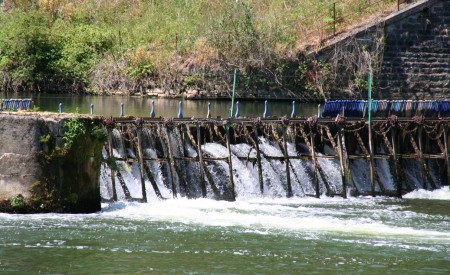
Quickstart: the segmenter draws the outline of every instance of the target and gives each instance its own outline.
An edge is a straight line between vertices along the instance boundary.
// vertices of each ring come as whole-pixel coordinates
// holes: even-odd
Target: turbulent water
[[[120,173],[115,172],[116,188],[120,202],[102,204],[101,212],[83,215],[54,214],[22,215],[0,214],[0,273],[25,274],[148,274],[186,273],[191,274],[276,274],[280,273],[297,274],[352,273],[387,274],[450,274],[450,190],[448,185],[434,191],[418,190],[405,195],[403,199],[380,197],[332,198],[325,196],[324,182],[320,182],[321,199],[309,197],[314,191],[311,175],[313,170],[309,161],[292,160],[291,175],[293,198],[286,198],[286,167],[284,163],[263,157],[264,194],[260,192],[257,168],[254,164],[238,157],[254,157],[255,152],[246,144],[232,145],[233,173],[237,198],[235,202],[213,200],[212,189],[207,187],[207,198],[185,199],[179,177],[175,174],[176,190],[179,197],[174,200],[169,180],[172,176],[166,163],[146,162],[165,200],[158,199],[147,176],[145,182],[148,203],[126,202],[127,197],[142,198],[139,164],[117,161],[116,167]],[[222,161],[211,161],[206,164],[222,193],[227,193],[229,177],[227,164]],[[327,159],[319,159],[333,192],[341,192],[341,179],[338,162]],[[356,188],[367,191],[367,163],[355,161],[351,164]],[[199,166],[178,162],[188,179],[192,194],[199,195]],[[136,157],[134,149],[127,145],[118,132],[114,131],[114,153],[115,158]],[[176,156],[196,157],[196,150],[180,142],[177,133],[171,133],[171,148]],[[111,172],[106,163],[102,166],[101,193],[106,200],[112,197]],[[227,157],[226,147],[220,144],[210,143],[201,146],[206,157]],[[376,165],[380,176],[388,189],[395,189],[386,161],[378,161]],[[260,149],[265,155],[282,156],[277,145],[260,138]],[[165,148],[156,148],[151,141],[144,148],[145,157],[154,158]],[[289,154],[295,154],[294,145],[288,144]],[[144,131],[147,141],[151,139],[151,135]]]
[[[284,157],[279,143],[259,136],[258,141],[261,158],[262,190],[260,184],[258,165],[248,159],[256,159],[257,155],[256,150],[247,143],[237,143],[230,146],[233,172],[234,192],[238,198],[277,198],[288,197],[291,188],[293,197],[316,196],[314,181],[314,168],[311,160],[291,159],[288,164],[289,174],[285,162],[269,157]],[[122,200],[127,199],[143,199],[140,165],[137,161],[124,161],[131,159],[137,160],[138,153],[135,145],[129,141],[134,138],[123,134],[117,129],[113,129],[111,137],[115,166],[112,173],[106,162],[102,165],[101,179],[102,183],[101,190],[102,197],[107,200],[113,198],[113,180],[115,182],[117,197]],[[202,197],[200,169],[199,162],[190,162],[175,159],[173,168],[168,161],[157,162],[153,161],[144,161],[151,175],[145,171],[143,178],[145,182],[146,197],[150,200],[157,200],[157,192],[153,187],[149,178],[153,178],[163,198],[182,197]],[[144,157],[152,159],[168,157],[170,151],[173,156],[180,158],[197,158],[197,151],[185,136],[181,135],[179,129],[175,128],[170,131],[162,126],[159,130],[144,128],[142,132],[142,145]],[[341,170],[338,159],[318,158],[318,162],[323,172],[318,174],[319,193],[323,195],[331,193],[341,195],[343,192]],[[211,174],[212,182],[208,179],[206,184],[207,198],[217,197],[211,185],[217,186],[221,198],[229,196],[232,192],[231,188],[229,166],[225,160],[205,161],[205,168]],[[350,161],[350,167],[352,182],[348,185],[347,193],[368,194],[371,190],[368,160],[359,159]],[[386,190],[392,192],[396,191],[396,187],[388,159],[377,159],[375,163],[375,169]],[[404,160],[406,168],[406,176],[410,187],[417,189],[422,187],[422,176],[418,160]],[[228,150],[225,144],[218,142],[212,142],[201,145],[203,158],[224,159],[228,158]],[[296,144],[287,141],[287,149],[289,156],[295,156],[299,154],[297,147],[308,148],[303,144]],[[440,175],[439,165],[430,162],[429,169],[434,175]],[[331,148],[325,145],[325,152],[329,155],[335,154]],[[435,184],[439,189],[443,179],[436,179]],[[376,181],[374,191],[380,191],[380,187]],[[108,159],[108,153],[103,150],[104,159]]]
[[[121,202],[103,205],[102,212],[86,215],[64,215],[60,214],[20,215],[0,214],[0,272],[21,274],[40,273],[48,274],[155,273],[187,273],[191,274],[208,273],[224,274],[285,273],[352,273],[447,274],[450,270],[450,191],[448,187],[433,191],[416,191],[400,199],[363,197],[346,199],[339,198],[239,199],[235,202],[216,201],[207,199],[189,200],[185,199],[157,200],[145,204]]]

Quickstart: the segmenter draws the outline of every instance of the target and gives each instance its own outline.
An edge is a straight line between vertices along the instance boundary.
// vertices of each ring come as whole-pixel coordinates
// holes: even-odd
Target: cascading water
[[[419,188],[430,189],[439,189],[448,178],[443,163],[442,135],[430,134],[424,138],[417,136],[412,123],[399,126],[405,132],[396,139],[403,143],[394,151],[394,135],[390,141],[387,135],[392,134],[384,123],[377,122],[375,156],[369,157],[365,125],[359,121],[341,124],[337,122],[322,122],[318,125],[317,120],[295,121],[280,119],[271,121],[243,120],[232,125],[225,121],[203,121],[189,119],[175,122],[171,119],[145,122],[125,120],[115,127],[111,127],[107,149],[103,151],[105,162],[102,166],[101,179],[101,194],[104,200],[135,200],[144,201],[176,197],[198,198],[202,197],[229,200],[239,199],[320,196],[343,196],[367,194],[399,195]],[[399,159],[394,152],[403,152]],[[437,145],[430,142],[437,140]],[[423,154],[430,154],[425,159]]]
[[[184,157],[197,158],[198,153],[178,128],[171,128],[159,126],[159,129],[153,128],[143,128],[142,133],[142,148],[148,173],[144,176],[146,193],[148,200],[157,199],[156,192],[149,177],[152,177],[163,198],[174,198],[173,185],[177,196],[201,197],[200,174],[200,166],[198,162],[188,162],[179,159]],[[263,193],[261,193],[257,166],[255,162],[256,152],[254,148],[248,144],[242,143],[231,144],[231,153],[236,199],[245,199],[262,197],[275,198],[286,197],[288,193],[286,163],[275,158],[283,158],[283,152],[277,143],[260,136],[258,140],[261,159],[263,186]],[[114,129],[112,133],[112,142],[114,163],[103,164],[101,174],[101,194],[103,199],[108,200],[112,199],[112,178],[114,178],[118,200],[143,199],[140,178],[139,163],[136,159],[137,151],[133,142],[134,137]],[[201,149],[205,158],[222,160],[205,160],[205,166],[218,190],[221,198],[227,197],[230,193],[228,164],[225,160],[228,154],[226,145],[220,142],[208,142],[201,145]],[[292,195],[297,197],[314,196],[315,192],[313,180],[314,167],[311,161],[299,159],[290,159],[289,168],[289,173]],[[318,162],[322,169],[333,193],[340,193],[342,189],[342,182],[338,160],[319,159]],[[154,161],[159,157],[167,156],[169,152],[168,144],[175,163],[171,168],[170,160],[162,161]],[[287,141],[287,151],[290,156],[298,155],[295,144]],[[211,198],[217,197],[209,183],[206,186],[207,193],[206,197]],[[322,195],[327,192],[323,179],[319,176],[319,188]],[[104,160],[108,159],[107,150],[103,149]]]

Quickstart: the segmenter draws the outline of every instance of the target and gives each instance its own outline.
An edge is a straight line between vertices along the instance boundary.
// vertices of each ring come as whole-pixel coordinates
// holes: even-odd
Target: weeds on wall
[[[104,145],[107,140],[107,133],[103,127],[92,121],[88,121],[79,117],[75,117],[64,120],[64,135],[61,137],[56,137],[51,133],[42,135],[39,140],[42,146],[42,150],[39,155],[43,173],[42,177],[31,186],[30,190],[32,197],[30,204],[37,212],[65,212],[80,208],[78,193],[83,193],[83,190],[78,190],[85,184],[92,187],[92,183],[88,183],[94,178],[88,173],[95,173],[101,164],[102,158],[101,152]],[[62,139],[62,143],[57,141],[57,139]]]
[[[321,61],[323,65],[317,72],[315,85],[320,94],[327,98],[330,94],[339,95],[344,98],[367,98],[367,85],[368,73],[372,72],[374,79],[374,96],[376,96],[377,78],[380,74],[384,50],[384,43],[385,39],[383,29],[379,29],[375,34],[368,37],[357,37],[352,39],[348,39],[345,43],[339,43],[335,45]]]
[[[63,139],[64,143],[64,147],[66,150],[70,150],[73,144],[81,138],[86,132],[86,128],[83,121],[76,117],[72,117],[72,118],[67,119],[64,124],[64,126],[66,129],[64,133]]]

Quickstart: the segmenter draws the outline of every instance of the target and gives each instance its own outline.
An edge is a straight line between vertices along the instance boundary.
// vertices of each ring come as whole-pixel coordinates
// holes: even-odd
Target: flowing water
[[[381,197],[333,198],[323,196],[319,199],[306,196],[312,190],[310,177],[305,163],[293,163],[300,180],[293,184],[294,198],[286,198],[282,168],[285,164],[262,160],[266,175],[264,196],[260,194],[257,177],[252,165],[234,157],[248,150],[244,145],[232,145],[237,198],[235,202],[213,200],[208,188],[208,198],[194,199],[172,198],[171,188],[164,183],[168,174],[162,164],[148,163],[165,200],[157,199],[150,183],[146,181],[148,203],[125,202],[125,193],[116,185],[120,202],[102,204],[102,209],[99,213],[81,215],[55,214],[22,215],[0,214],[0,272],[18,274],[42,273],[47,274],[149,274],[256,274],[324,274],[328,273],[339,274],[365,273],[374,274],[448,274],[450,270],[450,190],[448,186],[432,191],[418,190],[408,194],[402,199]],[[138,164],[119,161],[117,166],[132,198],[142,197],[139,179]],[[334,162],[322,163],[333,189],[339,189],[339,172]],[[110,171],[103,165],[101,193],[104,198],[111,197]],[[212,162],[208,165],[217,181],[228,176],[223,164]],[[217,144],[203,144],[205,154],[223,156],[225,148]],[[120,139],[115,139],[114,156],[134,154],[121,145]],[[280,149],[261,139],[261,151],[277,155]],[[197,168],[188,166],[184,168],[198,176]],[[148,147],[147,154],[154,157],[155,151]],[[181,145],[175,142],[173,149]]]
[[[95,214],[79,215],[48,214],[30,215],[0,214],[0,272],[20,274],[42,273],[47,274],[109,274],[113,273],[196,274],[277,274],[282,273],[301,274],[349,273],[390,274],[448,274],[450,267],[450,192],[448,187],[433,191],[416,191],[401,199],[364,197],[345,199],[340,198],[240,199],[235,202],[216,201],[207,199],[174,199],[162,201],[152,201],[146,204],[120,202],[103,205],[103,210]]]
[[[450,190],[447,185],[433,191],[416,190],[400,199],[382,197],[332,198],[322,195],[320,199],[307,196],[314,193],[311,176],[312,166],[305,161],[293,160],[291,178],[294,198],[286,198],[286,169],[283,163],[262,158],[264,176],[264,195],[260,193],[257,170],[253,164],[236,157],[255,155],[247,144],[231,145],[237,200],[232,202],[214,200],[209,186],[207,198],[196,199],[174,198],[167,180],[171,177],[166,164],[146,162],[165,200],[158,199],[146,178],[147,203],[125,202],[126,194],[120,186],[115,186],[121,202],[102,204],[102,211],[92,214],[47,214],[25,215],[0,214],[0,273],[13,274],[149,274],[185,274],[277,274],[281,273],[296,274],[353,274],[358,273],[381,274],[450,274]],[[138,164],[118,161],[117,166],[132,198],[142,198]],[[321,159],[321,163],[333,191],[340,192],[341,181],[338,164],[334,161]],[[228,166],[224,162],[212,161],[206,164],[216,182],[228,182]],[[355,184],[358,189],[367,189],[367,164],[354,161],[353,166]],[[177,133],[166,134],[173,140],[171,148],[174,154],[195,157],[196,151],[191,147],[178,141]],[[134,151],[124,146],[119,133],[114,130],[114,157],[133,157]],[[105,164],[102,168],[101,193],[106,200],[111,197],[111,173]],[[201,146],[204,154],[211,157],[224,157],[227,149],[221,144],[208,143]],[[193,193],[197,192],[199,167],[192,165],[180,165],[187,175]],[[395,188],[386,162],[379,162],[376,167],[389,190]],[[282,156],[277,145],[260,138],[260,149],[265,155]],[[158,153],[150,141],[143,153],[153,159]],[[228,102],[222,106],[223,117],[227,115]],[[178,194],[182,193],[180,179],[176,178]],[[227,185],[219,185],[222,193],[226,193]],[[288,150],[293,154],[294,146],[288,143]],[[144,136],[151,140],[151,135],[144,130]],[[321,181],[321,194],[326,192]],[[290,113],[290,108],[285,108],[284,113]],[[171,101],[175,107],[178,101]]]

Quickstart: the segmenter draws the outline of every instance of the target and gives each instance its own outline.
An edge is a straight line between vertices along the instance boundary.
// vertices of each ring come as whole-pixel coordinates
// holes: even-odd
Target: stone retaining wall
[[[385,24],[386,43],[380,81],[379,94],[380,98],[427,99],[434,99],[447,98],[450,94],[450,0],[429,0],[414,6],[388,19]]]

